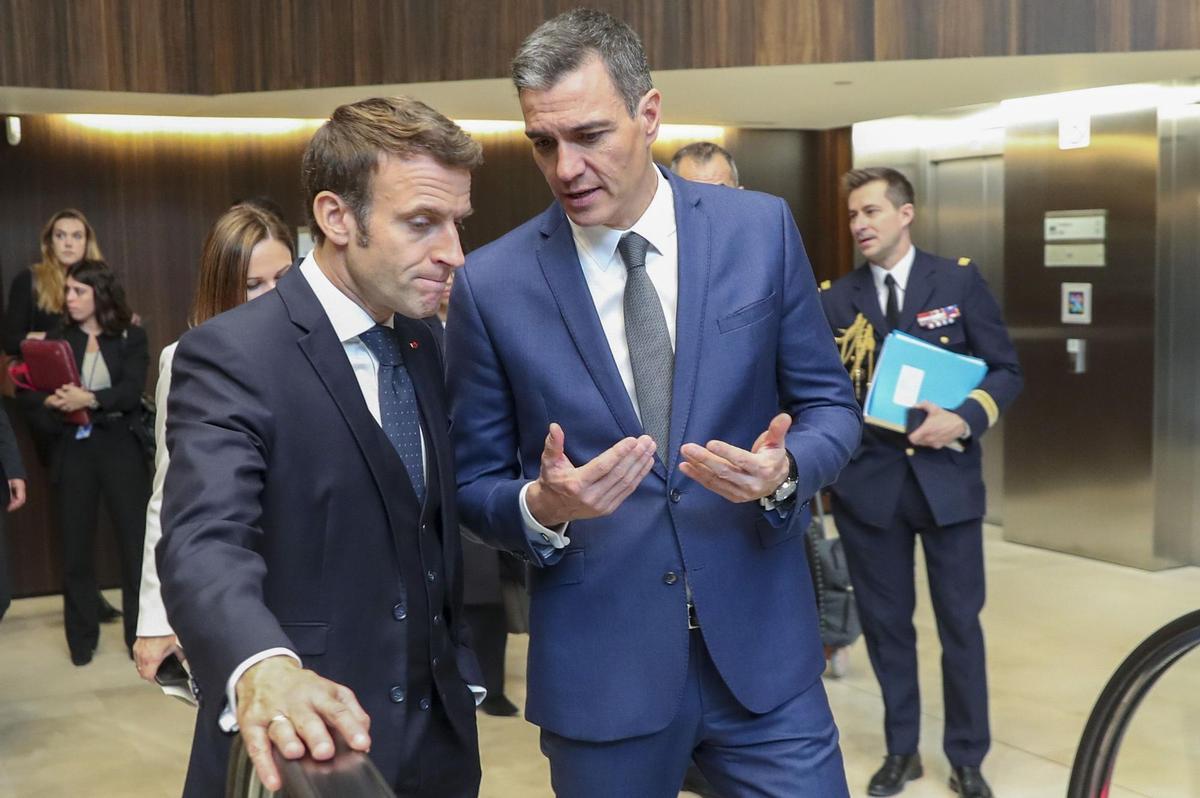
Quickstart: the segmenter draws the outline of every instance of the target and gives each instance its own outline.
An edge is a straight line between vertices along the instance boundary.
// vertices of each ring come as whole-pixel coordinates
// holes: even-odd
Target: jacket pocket
[[[793,509],[788,518],[778,527],[774,526],[764,515],[756,521],[756,527],[761,547],[770,548],[797,536],[805,526],[797,521],[804,513],[801,507],[797,505]]]
[[[573,549],[566,552],[559,562],[553,565],[531,569],[530,593],[534,593],[550,588],[581,583],[584,577],[584,549]]]
[[[776,295],[773,290],[767,297],[756,301],[724,316],[718,318],[717,322],[719,330],[722,334],[731,332],[742,328],[771,316],[775,312],[774,301]]]
[[[325,654],[329,624],[321,623],[285,623],[280,626],[292,643],[295,653],[301,656],[317,656]]]

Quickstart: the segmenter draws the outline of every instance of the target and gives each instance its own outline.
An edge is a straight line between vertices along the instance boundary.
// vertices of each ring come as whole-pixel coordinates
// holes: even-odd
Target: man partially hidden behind
[[[176,356],[166,424],[171,463],[165,486],[164,537],[157,551],[166,607],[202,691],[185,796],[221,795],[234,719],[265,787],[281,786],[271,748],[288,758],[331,759],[336,735],[370,756],[400,797],[445,798],[476,796],[480,777],[472,685],[483,684],[474,656],[463,644],[459,527],[439,349],[423,318],[434,315],[449,275],[464,263],[457,225],[470,213],[471,170],[481,162],[481,148],[450,120],[415,99],[370,99],[340,107],[314,136],[304,155],[302,175],[316,249],[278,282],[277,290],[215,318],[183,335]]]
[[[803,499],[834,479],[859,441],[859,409],[829,336],[810,268],[788,205],[778,197],[688,182],[656,167],[650,155],[660,124],[661,94],[653,88],[641,43],[629,27],[601,11],[575,10],[550,20],[525,39],[512,68],[534,157],[556,199],[545,212],[473,254],[454,286],[447,329],[448,376],[463,522],[477,534],[532,561],[527,717],[540,727],[556,793],[571,798],[674,798],[693,757],[722,795],[834,798],[848,794],[837,735],[820,676],[824,665],[802,534],[809,518]]]
[[[697,141],[686,145],[678,150],[672,157],[670,165],[672,171],[687,180],[716,185],[723,185],[733,188],[741,188],[736,163],[732,155],[724,148],[714,143],[705,141]]]
[[[937,347],[983,359],[989,368],[983,381],[958,408],[942,408],[926,402],[917,405],[928,417],[907,435],[866,425],[860,449],[832,487],[837,526],[843,541],[870,659],[884,694],[887,758],[868,786],[869,796],[895,795],[923,772],[918,750],[920,716],[916,640],[912,618],[915,606],[914,549],[920,536],[941,646],[945,714],[944,749],[952,767],[950,786],[965,797],[984,798],[992,794],[979,769],[990,743],[984,645],[979,617],[985,596],[982,536],[985,496],[981,465],[981,438],[1021,390],[1021,372],[998,306],[977,267],[967,258],[948,260],[914,248],[910,237],[915,197],[909,180],[892,168],[851,170],[845,177],[851,230],[866,263],[821,294],[834,334],[842,334],[863,317],[856,330],[874,337],[876,348],[891,329],[914,335]]]

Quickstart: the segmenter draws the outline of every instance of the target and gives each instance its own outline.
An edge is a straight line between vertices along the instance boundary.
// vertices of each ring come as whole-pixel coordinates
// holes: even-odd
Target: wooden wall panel
[[[311,131],[277,135],[113,134],[82,128],[61,116],[23,116],[24,140],[16,149],[0,144],[0,280],[7,289],[15,275],[38,258],[38,235],[45,220],[60,207],[79,207],[91,220],[107,259],[122,276],[133,306],[142,315],[154,354],[184,331],[200,249],[211,223],[234,200],[256,195],[270,195],[283,206],[293,226],[305,223],[299,180],[299,160]],[[823,215],[816,209],[818,169],[817,133],[798,131],[734,131],[730,131],[725,142],[735,154],[746,186],[779,194],[789,201],[817,270],[823,269]],[[467,223],[465,242],[469,249],[487,243],[543,210],[553,198],[532,160],[529,142],[519,133],[478,135],[484,147],[485,165],[474,175],[472,197],[476,213]],[[27,436],[18,422],[30,480],[30,505],[7,519],[15,593],[19,596],[60,590],[60,550],[50,513],[49,486],[35,459]],[[110,535],[100,536],[103,583],[116,584],[116,564]],[[667,161],[682,141],[662,142],[655,154]],[[156,356],[146,390],[152,390],[156,376]]]
[[[516,47],[541,21],[577,5],[576,0],[348,0],[336,4],[295,0],[0,0],[0,86],[16,86],[207,94],[504,77]],[[1193,0],[751,0],[594,0],[589,4],[625,19],[643,36],[651,66],[657,70],[695,68],[987,56],[1200,48],[1200,6]]]

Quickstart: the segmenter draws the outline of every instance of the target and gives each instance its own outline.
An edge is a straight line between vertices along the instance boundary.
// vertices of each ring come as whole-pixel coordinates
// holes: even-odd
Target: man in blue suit
[[[449,275],[464,263],[457,227],[470,211],[470,173],[482,161],[479,145],[436,110],[409,98],[370,99],[338,108],[308,144],[302,172],[316,249],[278,282],[277,290],[208,321],[183,336],[175,356],[167,419],[170,466],[165,485],[164,536],[157,553],[165,603],[202,693],[185,796],[221,795],[231,731],[237,725],[265,787],[280,788],[271,748],[289,759],[333,757],[333,732],[370,756],[401,798],[474,798],[480,778],[472,685],[484,684],[474,657],[464,643],[459,525],[439,347],[423,318],[434,314]]]
[[[943,654],[942,664],[945,713],[944,749],[952,767],[950,786],[965,797],[984,798],[992,794],[979,768],[989,746],[988,713],[984,644],[979,615],[984,603],[982,520],[986,508],[979,441],[1022,388],[1021,372],[1000,311],[977,267],[967,258],[952,261],[915,249],[910,238],[915,198],[909,180],[891,168],[854,169],[845,176],[851,231],[867,263],[821,293],[825,310],[836,335],[864,336],[866,341],[847,341],[847,352],[857,344],[879,345],[890,330],[903,331],[944,349],[983,359],[989,368],[983,382],[956,408],[941,408],[925,402],[917,406],[927,417],[907,435],[867,425],[861,446],[832,488],[838,529],[843,541],[871,662],[884,697],[887,757],[867,788],[870,796],[894,795],[923,773],[918,750],[920,712],[915,628],[914,545],[920,535]]]
[[[495,545],[520,553],[533,563],[527,717],[540,727],[556,793],[565,796],[675,796],[692,757],[725,795],[847,795],[837,735],[820,678],[823,661],[802,536],[808,517],[802,500],[835,478],[859,439],[860,414],[827,332],[810,268],[789,209],[778,197],[686,182],[656,167],[650,152],[659,128],[661,95],[652,86],[641,43],[628,26],[601,12],[576,9],[547,22],[525,40],[512,67],[535,159],[557,200],[545,212],[473,254],[455,284],[447,327],[448,381],[463,523]]]

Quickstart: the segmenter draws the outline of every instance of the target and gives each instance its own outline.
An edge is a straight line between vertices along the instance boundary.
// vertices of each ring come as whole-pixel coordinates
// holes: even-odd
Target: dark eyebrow
[[[569,133],[576,135],[584,134],[598,130],[607,128],[611,126],[611,122],[604,120],[595,120],[581,124],[570,129]],[[526,137],[530,139],[551,137],[547,133],[535,129],[525,131]]]

